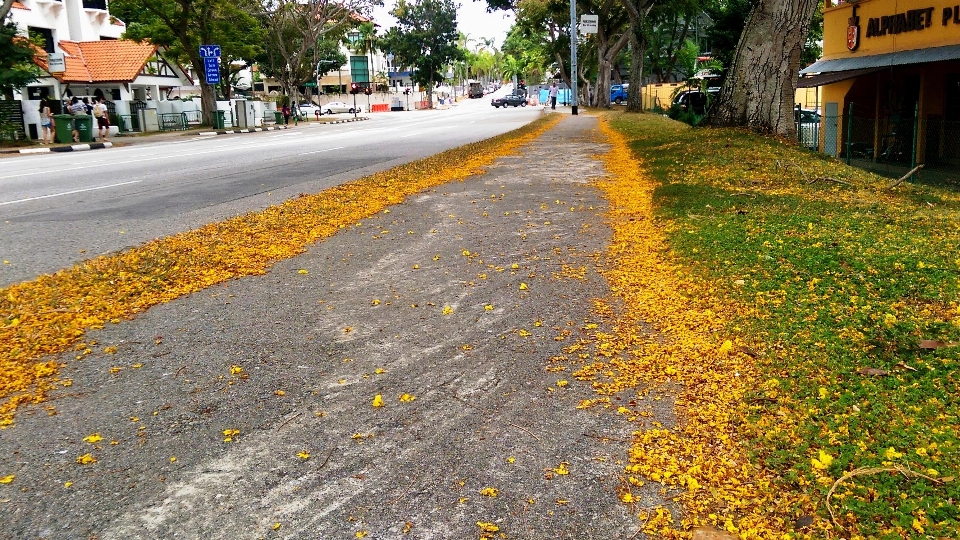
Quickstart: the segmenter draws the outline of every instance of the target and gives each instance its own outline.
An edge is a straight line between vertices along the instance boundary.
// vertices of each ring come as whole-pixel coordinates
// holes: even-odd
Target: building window
[[[100,10],[105,11],[107,10],[106,0],[83,0],[83,5],[84,9]]]
[[[46,28],[32,27],[32,26],[28,28],[28,35],[30,39],[40,38],[43,42],[43,50],[50,54],[55,52],[52,29]]]
[[[352,82],[363,83],[369,83],[370,81],[368,58],[365,56],[350,56],[350,64],[351,78]]]

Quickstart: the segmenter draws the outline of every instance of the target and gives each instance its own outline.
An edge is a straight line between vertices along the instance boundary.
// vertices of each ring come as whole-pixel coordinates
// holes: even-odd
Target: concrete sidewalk
[[[276,264],[267,275],[240,279],[152,308],[137,318],[87,334],[94,353],[76,361],[74,352],[62,355],[62,378],[73,381],[45,404],[20,409],[16,426],[0,436],[0,474],[16,474],[15,489],[0,485],[0,538],[67,538],[138,539],[174,538],[477,539],[479,522],[493,523],[511,539],[591,539],[642,538],[634,509],[618,500],[633,425],[615,412],[619,396],[609,396],[614,407],[577,408],[598,395],[573,373],[593,356],[586,340],[592,301],[609,293],[600,271],[610,234],[604,220],[605,202],[589,181],[605,173],[594,156],[606,149],[593,117],[568,117],[518,154],[498,160],[485,174],[419,194],[312,247],[308,253]],[[651,393],[652,421],[673,425],[672,403]],[[632,489],[639,508],[664,504],[656,484]],[[89,453],[97,462],[81,466],[76,459]],[[82,440],[95,432],[104,440],[92,443]],[[385,405],[372,406],[378,394]]]

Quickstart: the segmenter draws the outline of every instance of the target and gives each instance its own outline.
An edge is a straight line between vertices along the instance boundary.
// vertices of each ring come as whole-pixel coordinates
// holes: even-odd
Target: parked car
[[[706,94],[700,90],[689,90],[678,93],[673,101],[673,105],[677,105],[686,111],[691,111],[698,115],[704,115],[708,106],[717,96],[720,90],[720,87],[709,87]]]
[[[821,119],[821,115],[815,110],[799,109],[795,109],[795,119],[799,145],[804,148],[818,149],[819,143],[819,132]]]
[[[355,112],[360,112],[360,108],[358,106],[355,110],[354,107],[343,102],[336,101],[330,102],[322,106],[323,114],[349,113],[352,114]]]
[[[611,102],[619,105],[620,104],[628,99],[628,95],[629,83],[612,85],[611,84],[610,95],[610,100]]]
[[[321,108],[313,103],[302,103],[297,107],[299,108],[301,117],[313,117],[317,116],[318,111],[322,114]]]
[[[527,97],[524,95],[511,94],[498,98],[493,98],[490,104],[497,108],[511,106],[516,107],[520,106],[524,108],[527,104]]]

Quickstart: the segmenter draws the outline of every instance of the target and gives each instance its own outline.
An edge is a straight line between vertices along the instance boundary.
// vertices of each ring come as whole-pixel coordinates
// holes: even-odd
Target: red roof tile
[[[128,40],[107,40],[84,42],[59,41],[59,47],[65,54],[66,72],[55,76],[62,82],[132,82],[142,70],[147,60],[156,53],[156,46],[146,43],[139,43]],[[48,69],[46,52],[37,55],[34,60],[43,69]]]

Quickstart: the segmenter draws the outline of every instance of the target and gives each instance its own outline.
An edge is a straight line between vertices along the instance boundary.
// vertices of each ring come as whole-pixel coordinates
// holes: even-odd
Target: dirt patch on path
[[[605,150],[592,117],[570,117],[515,156],[502,159],[482,175],[420,194],[311,248],[307,254],[275,264],[267,275],[241,279],[154,308],[138,318],[88,334],[96,352],[70,364],[61,375],[74,381],[50,402],[58,412],[50,417],[43,407],[21,410],[16,427],[0,432],[0,474],[16,474],[15,483],[0,486],[1,538],[360,538],[477,538],[479,521],[493,523],[509,538],[629,539],[640,525],[617,496],[631,430],[637,428],[603,407],[577,409],[581,400],[597,398],[588,384],[572,378],[581,351],[571,351],[592,321],[590,300],[607,295],[606,284],[597,271],[610,235],[602,219],[605,204],[588,180],[604,173],[594,155]],[[651,420],[671,424],[669,399],[656,402]],[[640,488],[640,507],[660,504],[655,486]],[[81,465],[76,459],[87,454],[97,462]],[[83,441],[96,432],[102,441]],[[378,394],[384,406],[372,406]]]

